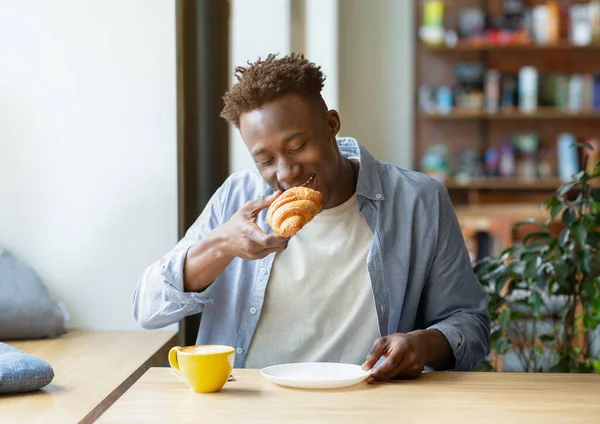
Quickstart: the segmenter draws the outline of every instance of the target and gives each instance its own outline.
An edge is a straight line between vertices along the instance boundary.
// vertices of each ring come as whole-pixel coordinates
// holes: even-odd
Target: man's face
[[[296,95],[289,95],[266,103],[263,107],[241,114],[239,127],[242,138],[252,157],[262,178],[275,190],[284,190],[296,186],[305,186],[320,191],[323,196],[323,208],[331,207],[335,197],[335,181],[340,165],[341,159],[335,139],[340,126],[339,115],[334,111],[315,111],[315,106]]]

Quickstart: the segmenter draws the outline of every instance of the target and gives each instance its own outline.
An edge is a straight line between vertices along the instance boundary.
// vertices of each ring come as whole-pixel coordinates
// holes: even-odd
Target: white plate
[[[268,380],[280,385],[297,388],[320,389],[338,388],[350,386],[358,383],[366,379],[372,373],[369,371],[364,371],[359,365],[340,363],[310,362],[312,363],[297,363],[277,365],[268,367],[261,370],[261,374]]]

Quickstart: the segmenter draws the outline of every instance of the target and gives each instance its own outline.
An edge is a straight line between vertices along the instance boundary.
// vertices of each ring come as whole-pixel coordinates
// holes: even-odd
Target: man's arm
[[[256,225],[256,219],[259,212],[267,207],[276,199],[280,192],[246,202],[231,218],[225,217],[222,210],[224,188],[220,188],[211,199],[203,212],[176,247],[160,261],[148,267],[138,282],[134,295],[134,317],[143,328],[159,328],[177,322],[186,316],[201,312],[205,304],[213,302],[210,297],[212,285],[236,257],[248,260],[256,260],[286,248],[288,239],[266,233]]]
[[[405,333],[397,333],[378,338],[363,365],[364,370],[372,369],[372,374],[367,381],[371,383],[377,380],[386,380],[396,378],[414,378],[419,376],[425,366],[437,370],[471,370],[486,356],[489,347],[490,331],[490,321],[487,308],[488,300],[487,295],[481,286],[474,273],[458,221],[446,190],[439,185],[439,209],[438,213],[439,221],[434,255],[423,290],[418,315],[422,317],[426,328]],[[376,364],[382,356],[386,357],[380,364]]]
[[[184,272],[187,255],[189,250],[221,224],[222,220],[222,203],[228,182],[218,189],[212,197],[199,217],[173,249],[159,260],[146,268],[136,285],[133,297],[133,314],[135,319],[143,328],[152,329],[161,328],[178,322],[185,317],[201,312],[205,304],[211,303],[210,290],[206,290],[202,292],[186,291],[184,285]]]
[[[445,336],[453,353],[453,361],[445,361],[443,351],[427,365],[435,369],[471,370],[488,354],[490,339],[490,320],[488,312],[488,297],[475,275],[456,215],[447,192],[443,187],[439,190],[439,223],[436,252],[425,287],[420,308],[427,330],[436,330]]]

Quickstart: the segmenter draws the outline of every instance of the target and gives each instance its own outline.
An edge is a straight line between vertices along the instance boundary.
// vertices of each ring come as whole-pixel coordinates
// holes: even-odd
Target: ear
[[[341,120],[339,114],[336,110],[332,109],[327,112],[326,117],[327,129],[328,133],[328,137],[336,137],[339,132],[341,128]]]

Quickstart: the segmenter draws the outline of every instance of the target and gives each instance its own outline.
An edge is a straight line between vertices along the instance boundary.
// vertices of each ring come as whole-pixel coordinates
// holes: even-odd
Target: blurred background
[[[132,289],[144,268],[168,251],[199,212],[205,200],[230,172],[254,166],[237,133],[219,117],[222,95],[232,82],[233,68],[271,53],[302,52],[322,66],[327,78],[324,95],[329,106],[338,109],[342,116],[342,134],[356,137],[378,157],[409,168],[412,163],[412,131],[413,15],[411,1],[313,0],[220,0],[200,1],[150,0],[53,0],[48,2],[0,0],[0,246],[17,254],[39,273],[52,295],[67,307],[71,328],[119,330],[138,329],[131,312]]]
[[[473,260],[491,253],[523,236],[509,229],[513,222],[539,213],[538,205],[583,165],[581,151],[570,146],[574,140],[600,146],[600,1],[421,0],[169,0],[0,0],[0,247],[17,253],[39,273],[51,294],[69,313],[69,328],[120,330],[138,329],[131,312],[132,289],[144,268],[170,250],[197,216],[212,193],[231,172],[254,166],[236,130],[218,116],[235,67],[271,53],[300,52],[321,66],[327,78],[323,95],[328,105],[341,113],[342,135],[354,137],[378,159],[429,174],[443,182],[451,194]]]

